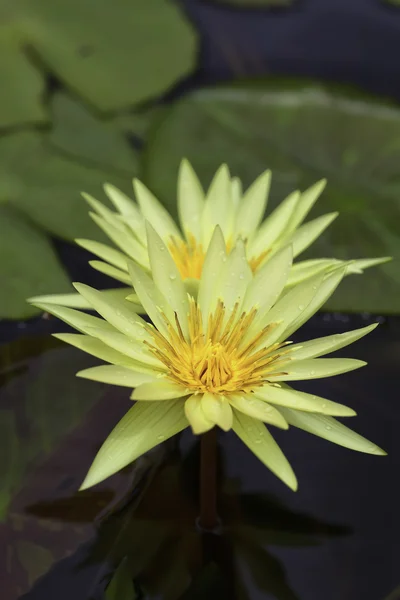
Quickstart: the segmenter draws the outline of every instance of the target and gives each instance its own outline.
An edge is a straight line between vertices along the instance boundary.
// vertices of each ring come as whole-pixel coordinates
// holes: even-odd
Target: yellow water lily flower
[[[246,192],[242,193],[240,179],[230,176],[227,165],[222,165],[216,173],[206,195],[189,161],[183,160],[179,170],[177,199],[180,229],[167,211],[152,193],[136,178],[133,183],[137,203],[112,185],[106,184],[104,190],[117,212],[114,212],[93,197],[83,194],[92,209],[91,217],[113,243],[115,247],[87,239],[78,239],[76,243],[100,258],[89,263],[97,270],[126,285],[131,286],[130,276],[128,272],[127,259],[132,259],[146,270],[151,269],[145,229],[145,219],[151,223],[169,250],[188,290],[195,292],[202,273],[206,254],[215,226],[220,226],[226,241],[226,249],[228,253],[239,238],[244,241],[246,258],[252,271],[256,272],[283,247],[288,244],[292,245],[294,259],[316,240],[338,215],[335,211],[302,224],[304,220],[324,189],[327,180],[319,181],[303,192],[294,191],[263,221],[270,186],[271,172],[267,171],[260,175]],[[287,282],[287,287],[293,285],[327,269],[335,269],[339,264],[347,265],[346,274],[363,272],[365,268],[386,262],[389,258],[379,258],[351,260],[345,262],[330,258],[300,261],[292,266]],[[87,303],[77,294],[45,296],[33,299],[81,308],[87,307]],[[112,297],[116,290],[109,290]]]
[[[35,303],[41,308],[59,317],[79,330],[82,334],[62,334],[57,337],[109,363],[80,372],[78,376],[111,384],[135,388],[131,396],[136,402],[113,430],[98,453],[82,486],[86,488],[105,479],[151,448],[189,426],[195,434],[201,434],[217,426],[226,431],[232,429],[265,465],[292,489],[297,487],[296,478],[289,463],[276,443],[267,426],[274,426],[285,429],[292,425],[352,449],[373,454],[385,454],[382,450],[333,418],[355,415],[352,409],[326,399],[291,389],[288,382],[332,376],[359,368],[364,362],[347,358],[319,358],[355,341],[374,329],[375,325],[348,332],[291,345],[287,339],[318,310],[336,288],[344,275],[345,267],[316,274],[282,294],[292,267],[293,250],[291,244],[282,248],[254,274],[247,259],[245,243],[240,239],[229,253],[221,228],[215,228],[205,256],[196,298],[188,294],[181,273],[166,244],[153,227],[147,224],[146,239],[152,276],[134,261],[129,262],[129,273],[138,297],[152,323],[145,322],[135,311],[129,299],[113,297],[82,284],[75,285],[78,292],[103,319],[73,309],[52,304]]]

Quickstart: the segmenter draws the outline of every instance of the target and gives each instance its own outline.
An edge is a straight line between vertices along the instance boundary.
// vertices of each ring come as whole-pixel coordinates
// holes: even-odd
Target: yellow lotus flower
[[[292,245],[294,259],[315,241],[337,216],[337,212],[329,213],[302,224],[304,220],[325,187],[326,180],[321,180],[303,192],[294,191],[264,220],[271,177],[270,171],[261,174],[243,195],[239,178],[231,178],[227,165],[219,167],[206,195],[189,161],[182,160],[178,180],[178,211],[181,231],[165,208],[141,182],[135,179],[133,185],[138,204],[113,186],[106,183],[104,190],[117,211],[113,211],[89,195],[83,194],[93,210],[90,215],[118,249],[105,244],[85,239],[76,240],[78,244],[100,258],[90,263],[94,268],[131,287],[130,276],[128,272],[127,259],[132,259],[146,270],[151,269],[145,229],[145,219],[150,222],[168,248],[189,292],[196,288],[201,277],[206,253],[215,227],[220,226],[225,238],[228,254],[239,238],[244,241],[246,258],[252,271],[256,272],[282,248],[288,244]],[[385,262],[391,259],[385,257],[344,261],[326,258],[301,261],[292,266],[286,285],[291,286],[328,269],[335,269],[339,265],[347,265],[346,274],[363,272],[365,268]],[[75,293],[31,299],[81,308],[87,307],[87,303]],[[115,290],[110,290],[110,296],[114,295]]]
[[[363,366],[365,362],[346,358],[319,358],[351,343],[371,331],[377,325],[292,345],[286,339],[315,313],[333,292],[343,277],[346,266],[316,274],[281,295],[292,268],[292,245],[282,248],[254,274],[247,259],[245,243],[240,240],[229,253],[221,228],[216,227],[207,248],[196,297],[188,294],[179,269],[165,243],[151,226],[147,225],[147,244],[152,277],[134,261],[129,262],[129,272],[138,297],[153,324],[147,323],[137,314],[130,300],[113,297],[82,284],[75,285],[78,292],[103,319],[53,304],[35,304],[64,320],[83,333],[56,335],[61,339],[111,364],[82,371],[77,375],[93,380],[134,388],[131,398],[137,401],[111,433],[98,453],[82,487],[94,485],[122,468],[151,448],[189,426],[196,435],[218,426],[225,431],[232,428],[257,457],[290,487],[296,490],[297,482],[291,467],[266,426],[272,425],[285,429],[292,425],[352,449],[374,454],[385,454],[382,450],[332,418],[355,415],[352,408],[290,388],[286,382],[318,378],[340,374]]]

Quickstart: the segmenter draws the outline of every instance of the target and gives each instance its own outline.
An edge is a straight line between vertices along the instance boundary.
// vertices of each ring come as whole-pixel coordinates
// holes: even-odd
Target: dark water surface
[[[220,598],[298,600],[385,600],[399,582],[400,530],[399,518],[400,410],[396,386],[400,364],[400,319],[379,319],[383,321],[376,331],[354,345],[350,355],[370,362],[363,370],[297,387],[352,406],[359,415],[346,422],[356,430],[385,448],[389,454],[386,458],[355,453],[292,428],[287,432],[274,430],[274,434],[295,469],[300,485],[297,494],[287,489],[231,434],[219,434],[220,468],[219,512],[222,520],[221,535],[201,536],[196,529],[198,486],[198,444],[189,432],[159,447],[127,469],[90,491],[76,492],[98,446],[130,404],[126,390],[75,379],[74,373],[96,361],[48,337],[49,330],[61,330],[59,322],[39,319],[34,323],[37,334],[41,328],[46,335],[22,336],[1,347],[1,423],[7,426],[0,436],[3,457],[1,505],[3,520],[0,531],[2,598],[81,600],[101,598],[115,568],[126,555],[127,565],[135,580],[135,596],[118,594],[118,600],[134,598]],[[318,315],[296,335],[300,340],[360,327],[376,319],[369,316]]]

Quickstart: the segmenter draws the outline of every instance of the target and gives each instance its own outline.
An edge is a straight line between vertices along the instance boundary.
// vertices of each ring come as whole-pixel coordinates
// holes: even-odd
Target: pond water
[[[63,327],[55,320],[36,319],[11,342],[1,346],[1,410],[2,478],[0,535],[2,599],[101,599],[112,574],[124,558],[135,585],[111,598],[217,598],[300,600],[385,600],[399,583],[400,525],[398,514],[400,497],[397,480],[400,464],[400,411],[396,386],[400,364],[400,318],[382,319],[379,329],[354,345],[350,355],[370,362],[364,370],[297,387],[350,405],[358,412],[350,426],[388,450],[387,458],[356,453],[294,429],[287,431],[273,431],[297,473],[300,491],[292,493],[261,465],[233,434],[219,434],[219,512],[222,524],[220,535],[201,535],[196,529],[198,487],[197,480],[199,447],[189,431],[174,441],[163,444],[125,470],[90,491],[76,491],[101,441],[130,405],[126,390],[75,379],[74,373],[96,361],[55,341],[48,334]],[[367,324],[377,317],[320,314],[299,331],[298,339],[327,335]]]

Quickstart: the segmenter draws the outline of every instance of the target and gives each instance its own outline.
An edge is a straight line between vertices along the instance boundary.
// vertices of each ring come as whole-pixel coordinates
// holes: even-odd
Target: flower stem
[[[217,429],[215,427],[201,436],[200,480],[200,526],[205,530],[212,531],[218,526],[217,507],[217,497],[216,488],[217,468],[216,464],[217,446]]]

